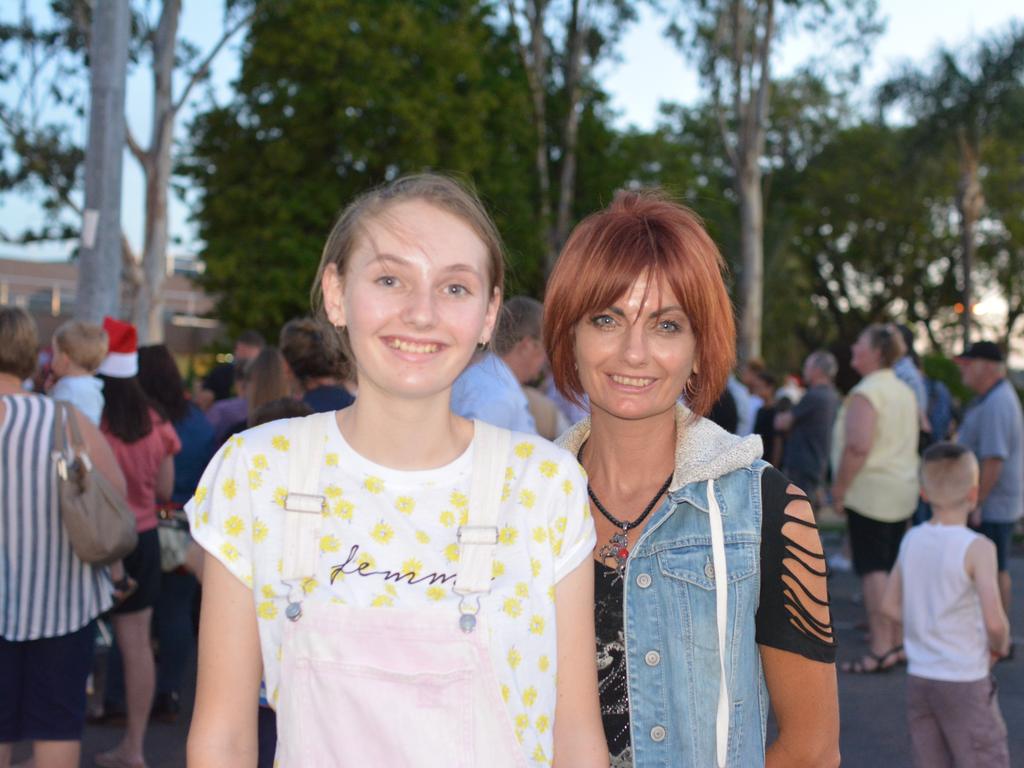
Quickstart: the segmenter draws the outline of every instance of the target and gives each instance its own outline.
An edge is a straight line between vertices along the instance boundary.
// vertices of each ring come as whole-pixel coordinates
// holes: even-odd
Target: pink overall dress
[[[279,704],[277,768],[357,767],[362,768],[525,768],[526,761],[501,694],[487,645],[488,629],[479,612],[480,598],[490,592],[492,555],[498,538],[497,518],[510,432],[476,421],[468,524],[458,529],[459,559],[454,591],[462,597],[458,611],[359,608],[320,602],[304,605],[301,583],[315,574],[324,498],[318,494],[319,471],[331,412],[289,421],[296,456],[307,460],[290,462],[282,576],[289,590],[282,650]]]

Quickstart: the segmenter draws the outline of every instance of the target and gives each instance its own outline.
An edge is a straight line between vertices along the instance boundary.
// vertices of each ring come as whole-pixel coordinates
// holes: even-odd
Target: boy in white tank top
[[[931,446],[923,455],[920,473],[922,497],[932,505],[933,519],[910,530],[903,539],[896,565],[889,579],[882,610],[894,621],[905,623],[904,643],[908,660],[907,711],[914,767],[932,766],[1009,768],[1007,730],[999,708],[991,665],[1009,650],[1009,625],[999,597],[995,548],[992,542],[965,527],[968,516],[977,503],[979,468],[974,455],[961,445],[945,442]]]

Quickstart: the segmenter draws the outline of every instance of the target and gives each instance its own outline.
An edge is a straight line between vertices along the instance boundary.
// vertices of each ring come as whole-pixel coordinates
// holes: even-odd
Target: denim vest
[[[624,605],[632,745],[635,768],[692,766],[698,768],[716,765],[716,716],[720,675],[715,582],[707,482],[691,481],[670,492],[663,506],[650,518],[627,563]],[[769,700],[755,637],[755,617],[760,591],[761,475],[767,464],[759,460],[712,480],[723,527],[728,588],[725,670],[729,712],[727,766],[745,768],[763,765]]]

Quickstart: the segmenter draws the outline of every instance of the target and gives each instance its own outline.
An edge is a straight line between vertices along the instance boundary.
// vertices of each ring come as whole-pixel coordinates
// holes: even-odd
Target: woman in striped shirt
[[[107,568],[86,565],[73,553],[58,510],[51,437],[56,410],[52,399],[26,391],[22,383],[35,371],[38,342],[34,320],[23,309],[0,308],[0,682],[0,767],[9,766],[14,742],[33,740],[36,765],[77,767],[86,701],[85,684],[93,659],[93,640],[96,617],[112,605],[112,587]],[[96,427],[71,406],[70,414],[77,421],[93,464],[122,495],[125,490],[124,480],[108,444]]]

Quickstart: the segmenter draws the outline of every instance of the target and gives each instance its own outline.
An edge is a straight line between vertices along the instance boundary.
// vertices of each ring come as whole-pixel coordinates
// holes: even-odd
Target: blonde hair
[[[931,504],[937,508],[950,508],[966,503],[971,491],[979,483],[979,464],[974,454],[962,445],[950,442],[940,442],[929,447],[922,455],[920,474],[921,485]]]
[[[250,425],[254,424],[255,412],[265,404],[280,399],[290,397],[292,392],[285,359],[280,351],[276,347],[268,346],[262,349],[256,358],[249,361],[245,367],[245,395],[247,402],[247,418]]]
[[[497,290],[500,297],[504,288],[504,253],[501,239],[496,227],[476,193],[458,180],[439,173],[423,173],[401,177],[360,195],[343,210],[333,225],[322,252],[320,264],[311,291],[311,303],[315,313],[323,318],[322,284],[324,273],[332,268],[340,275],[344,275],[350,258],[367,223],[382,216],[393,206],[407,202],[422,201],[454,216],[470,227],[485,245],[488,255],[488,293]],[[354,359],[346,330],[338,329],[339,341],[347,358]]]
[[[33,375],[37,367],[38,339],[36,323],[25,309],[14,307],[1,307],[0,312],[0,372],[16,376],[20,379],[26,379]]]
[[[90,372],[94,372],[100,366],[107,354],[109,342],[107,333],[101,326],[74,320],[70,320],[60,325],[53,334],[55,350],[66,354],[73,363]]]

